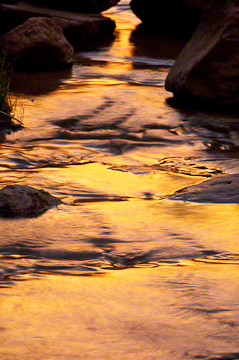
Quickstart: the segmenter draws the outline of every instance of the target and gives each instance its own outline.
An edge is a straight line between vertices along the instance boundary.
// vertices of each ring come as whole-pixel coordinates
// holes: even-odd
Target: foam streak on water
[[[24,130],[5,136],[0,145],[0,185],[23,184],[45,189],[62,200],[62,205],[38,216],[26,217],[0,217],[0,281],[1,333],[0,360],[107,359],[112,360],[239,359],[239,335],[238,270],[239,263],[238,234],[239,212],[237,204],[194,203],[169,200],[177,191],[225,173],[238,173],[238,136],[237,115],[220,114],[172,107],[171,94],[164,90],[165,78],[184,42],[177,39],[165,39],[155,34],[143,35],[136,29],[139,22],[129,9],[128,1],[123,0],[104,14],[116,19],[117,25],[114,42],[104,44],[98,49],[76,54],[72,70],[51,73],[33,74],[18,73],[14,75],[12,91],[17,96],[25,111]]]

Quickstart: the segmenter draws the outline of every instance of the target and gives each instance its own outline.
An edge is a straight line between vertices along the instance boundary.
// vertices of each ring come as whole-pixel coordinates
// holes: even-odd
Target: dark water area
[[[164,81],[185,41],[142,32],[139,22],[130,10],[128,1],[124,0],[104,14],[116,20],[117,27],[114,39],[97,49],[75,54],[73,68],[65,71],[33,74],[15,73],[12,85],[12,95],[18,97],[19,111],[24,108],[24,130],[6,135],[1,144],[0,185],[23,184],[43,189],[60,198],[63,204],[39,216],[7,218],[0,218],[0,305],[1,313],[0,336],[0,360],[39,359],[121,359],[239,359],[239,318],[238,271],[239,261],[238,238],[239,208],[237,204],[195,203],[169,200],[177,190],[205,181],[221,173],[235,174],[239,172],[239,145],[238,114],[228,114],[214,111],[208,112],[172,106],[172,95],[164,89]]]

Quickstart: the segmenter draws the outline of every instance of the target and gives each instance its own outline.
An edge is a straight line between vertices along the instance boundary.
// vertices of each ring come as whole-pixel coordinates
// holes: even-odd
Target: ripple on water
[[[239,254],[227,253],[221,253],[213,255],[203,257],[201,258],[195,258],[194,261],[202,262],[206,263],[217,264],[230,264],[239,265]]]

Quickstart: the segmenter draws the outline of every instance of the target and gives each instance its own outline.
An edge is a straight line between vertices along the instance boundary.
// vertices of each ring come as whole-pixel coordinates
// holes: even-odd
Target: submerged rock
[[[47,192],[43,190],[38,190],[34,188],[24,185],[9,185],[0,190],[0,214],[5,215],[28,214],[28,215],[41,213],[51,208],[61,204],[61,200],[51,195]]]
[[[199,26],[176,61],[169,74],[166,80],[166,89],[174,93],[175,96],[184,99],[192,99],[209,104],[226,105],[234,106],[239,104],[239,4],[238,0],[212,0],[208,9],[202,16]]]
[[[195,29],[199,21],[201,13],[201,10],[192,6],[188,4],[186,0],[171,0],[163,1],[147,0],[149,1],[141,0],[131,0],[130,6],[135,15],[142,21],[146,28],[152,28],[153,30],[165,35],[173,35],[177,36],[181,34],[191,35]]]
[[[60,69],[68,67],[71,65],[71,59],[74,51],[72,46],[67,41],[61,28],[51,19],[43,17],[29,18],[26,22],[10,31],[1,38],[1,43],[2,49],[6,51],[8,59],[16,69],[31,71],[39,71]]]
[[[55,21],[56,24],[60,26],[68,42],[73,46],[75,50],[83,49],[93,47],[98,41],[113,37],[112,36],[115,28],[115,22],[109,18],[99,14],[82,14],[74,12],[70,12],[33,6],[30,4],[21,3],[16,5],[6,4],[0,6],[0,13],[1,19],[0,30],[2,35],[11,30],[15,27],[20,25],[30,18],[35,17],[48,17]]]
[[[219,175],[209,180],[203,182],[199,184],[180,190],[174,194],[171,198],[171,200],[176,200],[192,202],[203,203],[234,203],[239,204],[239,174],[231,174],[229,175]]]

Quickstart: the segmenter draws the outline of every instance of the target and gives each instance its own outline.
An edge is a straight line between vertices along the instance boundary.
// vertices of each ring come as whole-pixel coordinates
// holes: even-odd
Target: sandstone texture
[[[28,20],[23,24],[15,28],[6,34],[1,39],[1,45],[3,50],[5,50],[10,61],[16,69],[23,70],[40,71],[60,69],[68,67],[71,63],[71,58],[74,51],[72,46],[67,41],[62,30],[53,20],[48,18],[39,17],[37,18],[32,18]]]
[[[130,6],[135,15],[138,17],[147,28],[151,28],[155,31],[165,35],[173,35],[177,36],[183,34],[187,35],[191,35],[195,29],[199,21],[200,17],[202,11],[198,8],[189,4],[186,0],[171,0],[163,1],[147,0],[149,1],[141,0],[131,0]]]
[[[231,174],[227,175],[219,175],[211,179],[190,187],[180,190],[174,194],[171,198],[171,200],[176,200],[192,202],[201,203],[234,203],[239,204],[239,174]]]
[[[95,46],[100,41],[112,37],[115,27],[115,22],[112,20],[100,14],[84,14],[41,7],[37,7],[30,4],[21,3],[17,4],[2,4],[0,7],[0,15],[1,19],[0,30],[1,34],[3,35],[20,25],[30,18],[35,17],[50,17],[56,24],[60,26],[67,40],[74,48],[76,50],[88,49]]]
[[[34,188],[24,185],[9,185],[0,190],[0,215],[13,215],[17,214],[24,215],[33,215],[41,213],[51,208],[61,204],[61,200],[51,195],[47,192],[43,190],[38,190]]]
[[[212,0],[208,9],[203,14],[199,25],[188,43],[177,59],[166,80],[166,89],[174,93],[175,97],[180,97],[184,99],[191,99],[209,104],[224,105],[234,106],[239,104],[239,0]]]

